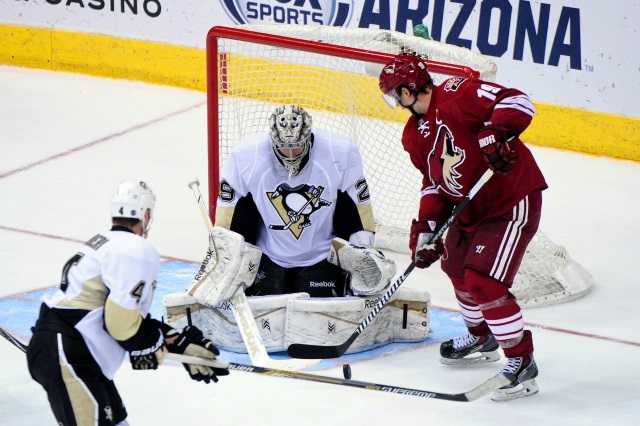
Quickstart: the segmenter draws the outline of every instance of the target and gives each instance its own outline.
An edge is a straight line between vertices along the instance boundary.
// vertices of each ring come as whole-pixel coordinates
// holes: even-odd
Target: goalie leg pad
[[[379,300],[376,296],[364,297],[294,299],[288,302],[287,310],[285,340],[286,347],[294,343],[321,345],[338,345],[346,341]],[[347,354],[365,351],[394,342],[420,342],[425,340],[430,330],[429,323],[431,306],[429,293],[423,290],[404,289],[400,288],[348,350]]]
[[[332,243],[331,250],[327,260],[331,263],[340,267],[351,274],[350,288],[355,296],[368,296],[384,292],[389,285],[396,272],[396,266],[394,260],[386,259],[382,252],[372,249],[364,248],[355,246],[344,240],[339,238],[335,238]]]
[[[175,328],[181,328],[187,325],[187,310],[190,311],[192,324],[199,328],[207,338],[211,339],[214,345],[220,349],[238,353],[248,353],[236,321],[229,301],[224,301],[216,307],[209,307],[199,303],[196,299],[185,293],[168,294],[163,300],[164,315],[168,324]],[[293,299],[310,297],[305,293],[293,293],[291,294],[247,297],[247,301],[254,315],[259,331],[267,352],[280,352],[285,350],[284,341],[287,302]]]
[[[258,248],[245,242],[242,236],[234,232],[221,227],[212,227],[210,238],[210,245],[207,254],[194,278],[188,290],[188,294],[196,298],[200,303],[213,307],[218,306],[223,300],[227,300],[234,296],[238,291],[243,291],[248,287],[252,285],[255,279],[262,254]]]

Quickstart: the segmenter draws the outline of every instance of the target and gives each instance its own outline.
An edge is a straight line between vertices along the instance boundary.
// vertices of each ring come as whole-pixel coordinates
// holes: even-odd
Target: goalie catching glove
[[[332,243],[331,250],[327,260],[331,263],[340,267],[351,274],[350,288],[355,296],[367,296],[383,292],[389,285],[391,280],[396,272],[396,266],[393,260],[386,259],[382,252],[378,250],[355,246],[344,240],[339,238],[335,238]]]
[[[174,329],[168,332],[165,336],[168,352],[211,359],[215,359],[219,355],[219,351],[213,344],[211,340],[207,339],[197,327],[191,326],[187,326],[182,331]],[[193,380],[202,381],[208,383],[212,380],[217,383],[219,376],[224,376],[229,374],[228,369],[216,368],[202,365],[192,364],[183,364],[185,368]]]
[[[434,234],[435,227],[435,222],[419,220],[414,219],[412,222],[410,236],[410,247],[412,255],[412,259],[417,267],[422,269],[427,268],[437,261],[445,251],[444,246],[441,238],[430,244],[429,243]]]

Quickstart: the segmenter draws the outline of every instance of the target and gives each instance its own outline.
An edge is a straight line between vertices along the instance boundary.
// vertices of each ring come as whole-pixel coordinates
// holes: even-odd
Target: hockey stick
[[[166,353],[165,358],[184,363],[204,365],[219,368],[226,368],[233,370],[271,376],[295,379],[353,387],[357,388],[425,398],[429,398],[463,402],[469,402],[480,398],[512,382],[505,374],[498,374],[473,389],[463,393],[454,394],[407,388],[353,380],[275,369],[247,365],[222,361],[182,355],[171,353]]]
[[[15,346],[23,352],[26,353],[27,349],[27,345],[24,344],[15,337],[2,328],[0,326],[0,335],[6,339]]]
[[[511,380],[503,374],[499,374],[486,381],[472,390],[463,393],[455,394],[444,393],[371,383],[296,372],[227,362],[219,360],[214,360],[192,356],[176,354],[166,352],[165,358],[183,363],[205,365],[217,368],[227,368],[238,371],[254,373],[271,376],[347,386],[370,390],[429,398],[466,402],[472,401],[484,396],[491,392],[509,384]],[[27,346],[0,327],[0,334],[25,354]]]
[[[291,344],[287,349],[287,353],[292,357],[301,359],[318,358],[324,359],[335,358],[342,356],[385,305],[415,267],[415,263],[412,261],[405,271],[387,290],[364,320],[346,341],[339,345],[331,346],[314,345],[298,343]],[[437,239],[442,237],[445,232],[484,184],[489,180],[493,173],[489,168],[464,198],[455,208],[446,221],[431,238],[428,244],[434,243]]]
[[[252,364],[256,366],[270,368],[277,368],[297,371],[319,363],[321,359],[315,359],[301,360],[297,359],[283,360],[275,360],[269,357],[244,292],[240,291],[230,299],[232,311],[236,320],[238,327],[250,357]],[[199,181],[197,178],[187,184],[193,191],[207,229],[211,233],[213,226],[202,197],[199,187]]]

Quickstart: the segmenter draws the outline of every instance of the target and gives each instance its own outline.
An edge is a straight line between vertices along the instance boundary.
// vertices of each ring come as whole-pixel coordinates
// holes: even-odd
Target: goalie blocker
[[[245,242],[243,237],[237,233],[218,226],[210,228],[209,248],[206,255],[187,292],[191,296],[196,298],[199,302],[208,306],[218,306],[222,301],[231,299],[238,291],[244,291],[253,284],[261,260],[262,252],[255,246]]]

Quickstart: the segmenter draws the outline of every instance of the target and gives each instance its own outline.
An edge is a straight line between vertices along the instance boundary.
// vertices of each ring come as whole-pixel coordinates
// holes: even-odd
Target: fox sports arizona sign
[[[271,23],[338,26],[347,26],[351,19],[354,7],[353,0],[260,0],[256,1],[238,0],[219,0],[232,21],[237,24],[260,23]]]

